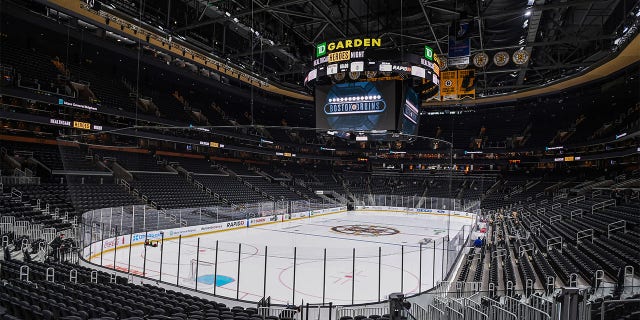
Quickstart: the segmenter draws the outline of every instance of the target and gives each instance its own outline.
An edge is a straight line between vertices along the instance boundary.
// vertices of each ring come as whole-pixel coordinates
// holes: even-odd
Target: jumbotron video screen
[[[321,85],[316,87],[316,127],[324,129],[341,130],[396,130],[396,110],[398,102],[398,86],[402,85],[395,81],[381,81],[379,82],[363,82],[341,83],[330,85]]]
[[[416,92],[410,86],[406,90],[404,102],[399,119],[398,131],[404,134],[409,135],[417,135],[419,126],[420,115],[419,113],[420,101],[418,96]]]

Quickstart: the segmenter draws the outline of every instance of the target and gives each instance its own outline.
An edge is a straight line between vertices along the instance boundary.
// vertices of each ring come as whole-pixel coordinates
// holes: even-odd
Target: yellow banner
[[[440,88],[440,95],[442,100],[449,100],[458,99],[457,84],[457,77],[456,71],[441,71]]]
[[[476,88],[475,69],[466,69],[464,70],[457,70],[457,88],[458,98],[461,99],[469,97],[470,98],[475,98],[475,86]]]

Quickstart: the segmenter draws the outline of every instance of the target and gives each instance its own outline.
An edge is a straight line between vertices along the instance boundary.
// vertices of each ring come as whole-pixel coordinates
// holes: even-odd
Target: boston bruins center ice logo
[[[400,231],[396,229],[389,227],[373,225],[344,225],[340,226],[336,226],[331,228],[331,230],[340,233],[352,235],[367,236],[381,236],[392,235],[400,233]]]

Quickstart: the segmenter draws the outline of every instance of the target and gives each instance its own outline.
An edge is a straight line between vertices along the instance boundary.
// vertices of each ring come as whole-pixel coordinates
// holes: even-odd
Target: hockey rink
[[[125,246],[93,257],[92,262],[113,269],[115,256],[115,269],[195,289],[197,283],[197,290],[241,300],[256,301],[264,296],[271,297],[272,303],[323,303],[345,304],[374,302],[385,299],[389,293],[402,292],[408,295],[427,290],[447,274],[447,260],[450,264],[462,246],[445,241],[448,227],[452,239],[456,235],[461,239],[468,235],[474,217],[423,213],[409,213],[401,211],[351,211],[253,226],[198,236],[167,239],[156,247],[134,244],[130,248]]]

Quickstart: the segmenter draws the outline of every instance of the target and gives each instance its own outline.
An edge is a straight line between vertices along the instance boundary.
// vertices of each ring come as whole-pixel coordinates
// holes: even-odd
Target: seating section
[[[258,177],[256,178],[244,178],[244,180],[250,183],[254,187],[258,188],[272,197],[276,200],[301,200],[305,198],[293,191],[288,187],[280,185],[277,181],[272,182],[262,177]]]
[[[371,189],[374,194],[389,194],[405,196],[422,196],[426,188],[427,183],[426,179],[416,178],[415,179],[409,178],[407,179],[395,178],[373,177],[371,184]]]
[[[68,201],[73,204],[78,212],[85,212],[94,209],[135,205],[141,205],[142,201],[135,198],[121,186],[110,183],[106,184],[72,184],[68,185]]]
[[[192,173],[211,174],[219,174],[223,173],[219,170],[219,166],[206,159],[198,159],[182,157],[169,157],[163,156],[162,158],[166,160],[169,163],[177,163],[177,165]]]
[[[10,66],[15,70],[16,76],[20,76],[22,86],[49,91],[56,91],[53,84],[57,76],[58,72],[51,61],[51,57],[41,53],[37,49],[27,48],[22,44],[16,43],[10,40],[6,41],[4,39],[0,43],[0,64],[4,66]]]
[[[82,83],[88,83],[89,87],[96,97],[98,104],[110,108],[134,112],[136,108],[134,102],[129,96],[129,92],[120,81],[120,79],[115,77],[105,77],[104,74],[108,72],[104,70],[95,70],[95,66],[71,64],[67,66],[71,73],[71,80],[79,81]]]
[[[230,204],[242,204],[259,202],[268,200],[265,196],[244,184],[244,182],[236,177],[221,175],[194,175],[194,180],[202,183],[207,188],[211,189],[214,194],[218,194],[223,200]]]
[[[37,200],[41,200],[41,206],[49,205],[50,211],[59,210],[60,214],[68,213],[72,218],[75,214],[75,209],[67,200],[68,192],[68,188],[66,184],[46,183],[38,185],[18,185],[14,187],[23,192],[23,200],[28,201],[33,205],[37,204]]]
[[[105,169],[99,166],[93,161],[92,157],[78,147],[70,146],[62,146],[43,144],[18,143],[5,141],[2,141],[3,145],[9,147],[12,155],[18,155],[20,159],[25,160],[32,157],[39,161],[49,169],[59,171],[104,171]]]
[[[27,201],[23,201],[18,198],[12,197],[8,190],[4,190],[7,192],[0,195],[0,217],[11,216],[15,217],[15,221],[27,221],[33,224],[41,224],[45,227],[54,228],[58,230],[64,230],[70,228],[71,224],[63,222],[62,219],[54,219],[51,215],[42,213],[42,211],[35,208]]]
[[[627,199],[622,204],[620,199],[611,198],[615,193],[603,194],[595,193],[590,196],[551,195],[540,191],[555,183],[543,180],[531,181],[513,177],[512,183],[502,183],[501,201],[488,197],[487,207],[493,218],[488,239],[490,251],[493,255],[500,250],[508,255],[520,256],[517,268],[509,267],[510,262],[503,268],[492,260],[490,271],[501,269],[505,272],[504,283],[497,283],[498,277],[490,276],[489,281],[499,288],[506,288],[506,282],[511,281],[515,286],[520,280],[522,289],[529,279],[536,289],[542,289],[548,292],[547,279],[552,278],[555,286],[566,286],[577,284],[595,286],[599,285],[595,277],[597,270],[603,270],[605,279],[600,279],[615,283],[618,292],[623,281],[623,273],[625,266],[640,267],[640,249],[635,245],[640,239],[640,217],[636,216],[640,209],[640,202],[636,199]],[[517,251],[528,246],[536,249],[523,252]],[[518,269],[519,279],[514,276],[514,269]],[[532,234],[528,239],[519,235]],[[502,203],[502,207],[498,207],[496,203]]]
[[[254,172],[249,170],[249,169],[246,165],[242,163],[232,162],[221,162],[220,165],[236,174],[240,176],[257,176],[259,175]]]
[[[18,147],[14,148],[14,152],[18,153],[22,151],[33,152],[33,157],[39,161],[52,170],[64,170],[64,166],[60,152],[59,148],[57,146],[49,145],[39,145],[23,144]]]
[[[154,105],[158,108],[161,117],[174,119],[185,123],[189,123],[193,121],[185,107],[172,93],[171,89],[164,86],[160,87],[155,86],[164,81],[157,81],[151,88],[147,82],[141,93],[152,100]]]
[[[128,152],[100,149],[94,149],[94,153],[99,155],[103,159],[107,158],[110,159],[114,159],[121,166],[127,170],[134,171],[142,171],[161,172],[166,171],[163,164],[158,162],[160,161],[149,153]]]
[[[164,174],[142,173],[136,173],[134,179],[131,183],[131,187],[138,190],[140,194],[146,196],[151,201],[155,202],[159,208],[164,208],[168,209],[177,208],[193,208],[213,206],[220,204],[213,197],[191,184],[183,177],[173,173]]]
[[[264,317],[258,314],[258,309],[253,307],[245,308],[237,306],[232,307],[179,292],[149,285],[135,285],[127,282],[125,278],[118,277],[115,283],[109,282],[109,276],[105,273],[98,273],[97,283],[90,282],[90,270],[79,266],[52,262],[46,263],[9,261],[3,264],[1,279],[8,281],[0,285],[0,314],[4,314],[3,319],[123,319],[176,320],[180,319],[209,320],[256,320],[260,319],[279,320],[291,319],[286,317],[268,316]],[[19,268],[24,265],[29,267],[30,282],[19,280]],[[55,282],[47,282],[44,277],[46,267],[52,267],[55,271]],[[72,268],[78,271],[78,281],[70,282],[68,276]]]
[[[342,176],[342,179],[344,183],[345,189],[351,193],[356,195],[365,194],[371,194],[370,183],[370,177],[367,173],[344,172]]]
[[[341,183],[336,177],[335,175],[327,174],[322,174],[321,170],[320,173],[316,175],[305,175],[310,179],[306,180],[307,184],[311,186],[314,190],[333,191],[343,194],[345,193],[344,188]]]

